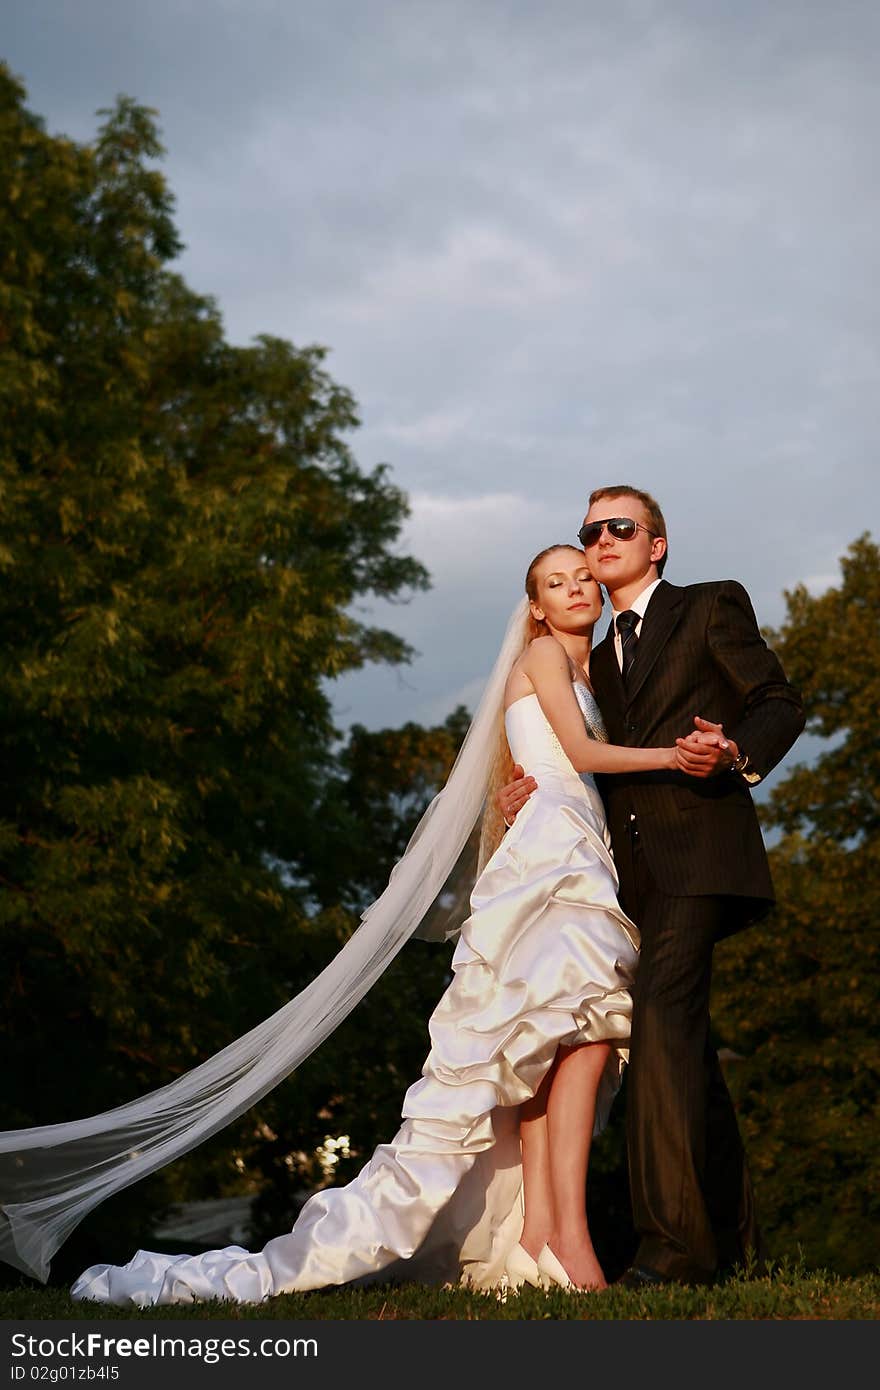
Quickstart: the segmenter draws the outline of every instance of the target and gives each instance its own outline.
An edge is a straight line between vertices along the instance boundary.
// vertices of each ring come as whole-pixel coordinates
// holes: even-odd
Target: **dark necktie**
[[[616,629],[621,641],[622,665],[622,672],[624,684],[626,684],[636,653],[638,641],[635,629],[640,619],[638,614],[630,609],[619,614],[616,619]]]

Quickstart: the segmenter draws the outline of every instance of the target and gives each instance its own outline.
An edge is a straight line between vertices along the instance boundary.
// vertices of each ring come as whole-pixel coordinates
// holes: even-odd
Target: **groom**
[[[801,701],[760,634],[746,590],[733,580],[676,587],[661,578],[667,555],[666,525],[658,504],[645,492],[623,485],[594,491],[580,535],[592,574],[605,587],[613,608],[613,623],[590,657],[590,677],[612,744],[638,746],[678,744],[690,775],[659,772],[601,778],[623,907],[641,932],[641,952],[634,992],[627,1094],[627,1148],[633,1215],[640,1242],[634,1262],[618,1282],[633,1288],[666,1280],[704,1284],[760,1247],[751,1186],[735,1113],[710,1036],[709,999],[714,942],[766,914],[775,900],[764,846],[750,791],[790,749],[805,724]],[[505,819],[510,823],[536,784],[521,777],[498,793]]]

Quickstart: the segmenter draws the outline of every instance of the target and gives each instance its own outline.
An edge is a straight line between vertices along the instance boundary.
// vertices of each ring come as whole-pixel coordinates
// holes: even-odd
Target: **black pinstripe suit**
[[[760,917],[773,905],[773,891],[762,836],[748,787],[740,775],[728,771],[703,780],[668,771],[600,778],[620,880],[620,903],[641,929],[642,949],[635,990],[628,1088],[627,1139],[633,1214],[641,1242],[635,1262],[673,1279],[706,1280],[759,1244],[749,1179],[734,1111],[709,1034],[709,997],[714,941]],[[694,714],[719,723],[750,758],[750,769],[766,775],[792,745],[805,724],[801,700],[761,636],[746,590],[733,580],[678,588],[661,580],[648,605],[625,691],[610,631],[591,653],[590,676],[612,743],[634,746],[667,746],[693,729]]]

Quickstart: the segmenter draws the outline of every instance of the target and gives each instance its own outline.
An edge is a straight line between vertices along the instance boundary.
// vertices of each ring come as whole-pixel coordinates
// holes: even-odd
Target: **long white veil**
[[[81,1120],[0,1133],[0,1259],[45,1283],[53,1255],[89,1211],[116,1192],[188,1152],[243,1113],[290,1074],[340,1025],[419,927],[446,882],[483,808],[496,745],[499,713],[508,672],[522,648],[528,604],[523,597],[509,619],[502,645],[479,705],[446,784],[426,810],[381,896],[364,912],[360,925],[329,965],[307,987],[268,1019],[197,1067],[163,1087],[109,1111]]]

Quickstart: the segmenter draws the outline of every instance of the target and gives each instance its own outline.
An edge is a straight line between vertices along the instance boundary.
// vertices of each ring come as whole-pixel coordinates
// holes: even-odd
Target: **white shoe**
[[[544,1287],[545,1282],[542,1278],[537,1261],[525,1250],[521,1243],[517,1243],[512,1249],[508,1257],[505,1268],[508,1286],[512,1290],[516,1290],[524,1283],[537,1287]]]
[[[563,1266],[548,1244],[545,1243],[538,1255],[536,1264],[538,1272],[544,1279],[548,1285],[557,1285],[567,1289],[572,1289],[576,1287]]]

